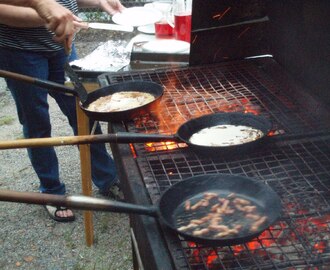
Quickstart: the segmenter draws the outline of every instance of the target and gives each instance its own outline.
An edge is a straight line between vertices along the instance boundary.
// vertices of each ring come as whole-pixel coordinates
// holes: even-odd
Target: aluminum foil
[[[69,64],[72,66],[77,66],[83,70],[90,71],[107,71],[112,72],[117,71],[124,67],[128,65],[130,61],[130,52],[126,48],[128,41],[122,40],[110,40],[100,45],[93,51],[88,55],[83,58],[73,61]]]

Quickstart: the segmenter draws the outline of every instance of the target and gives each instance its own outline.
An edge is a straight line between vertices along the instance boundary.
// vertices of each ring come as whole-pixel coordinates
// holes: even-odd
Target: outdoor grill
[[[265,269],[330,269],[330,129],[329,88],[330,78],[329,58],[329,32],[325,20],[330,9],[328,1],[210,1],[208,6],[204,0],[194,0],[191,54],[188,67],[145,70],[102,74],[98,80],[104,86],[118,82],[137,80],[153,81],[164,86],[165,93],[157,110],[126,123],[109,123],[109,132],[127,131],[131,132],[173,134],[180,125],[191,119],[202,115],[219,112],[241,112],[261,115],[271,120],[273,127],[266,144],[247,153],[231,156],[210,157],[196,154],[183,143],[168,142],[123,144],[112,144],[111,148],[119,171],[125,197],[130,202],[141,204],[155,204],[162,193],[172,185],[188,177],[204,174],[225,173],[250,177],[269,185],[280,196],[284,211],[279,220],[256,239],[241,245],[218,247],[208,247],[184,240],[164,227],[157,219],[140,215],[131,215],[132,241],[135,269]]]

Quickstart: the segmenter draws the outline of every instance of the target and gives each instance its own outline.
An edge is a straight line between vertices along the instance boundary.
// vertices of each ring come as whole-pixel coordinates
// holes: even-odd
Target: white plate
[[[190,47],[190,43],[183,41],[171,39],[157,39],[159,40],[155,40],[145,43],[142,47],[142,49],[149,52],[160,53],[178,53],[189,52]]]
[[[112,18],[113,22],[120,25],[131,26],[136,27],[145,25],[152,24],[158,21],[162,18],[162,16],[161,12],[155,9],[147,7],[133,7],[129,8],[127,8],[122,12],[120,13],[116,13]]]
[[[143,33],[139,34],[138,34],[130,40],[126,47],[126,51],[131,53],[134,43],[140,43],[152,41],[156,39],[155,35],[145,34],[141,34]]]
[[[147,34],[155,34],[155,25],[153,24],[147,24],[149,25],[139,26],[137,29],[139,32]]]

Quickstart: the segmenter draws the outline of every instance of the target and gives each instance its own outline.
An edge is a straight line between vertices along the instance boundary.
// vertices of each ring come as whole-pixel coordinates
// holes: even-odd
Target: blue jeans
[[[77,126],[75,97],[52,91],[46,91],[34,85],[25,83],[19,81],[7,79],[7,85],[10,90],[15,101],[19,120],[23,127],[23,133],[26,138],[36,138],[51,137],[51,127],[49,111],[49,106],[47,100],[48,94],[55,99],[63,114],[67,117],[75,135],[77,135]],[[64,63],[68,60],[70,61],[77,58],[74,47],[69,58],[65,55],[64,50],[56,52],[31,52],[20,50],[0,48],[0,68],[6,70],[30,76],[63,84],[64,82]],[[54,147],[44,147],[40,148],[28,148],[28,154],[33,167],[40,180],[40,191],[45,193],[58,194],[65,194],[65,184],[59,180],[59,167],[56,153]],[[116,181],[117,177],[114,162],[108,153],[104,144],[91,144],[91,156],[92,178],[94,184],[101,190],[106,190]],[[98,124],[95,134],[101,134],[101,129]]]

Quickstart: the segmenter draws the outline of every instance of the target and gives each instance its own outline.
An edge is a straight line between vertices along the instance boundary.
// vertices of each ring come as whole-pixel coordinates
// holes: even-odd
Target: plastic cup
[[[174,35],[174,31],[173,26],[170,25],[167,18],[170,14],[172,6],[171,2],[167,1],[157,1],[152,3],[152,6],[156,9],[162,12],[162,16],[161,20],[155,23],[155,36],[158,38],[172,38]]]

